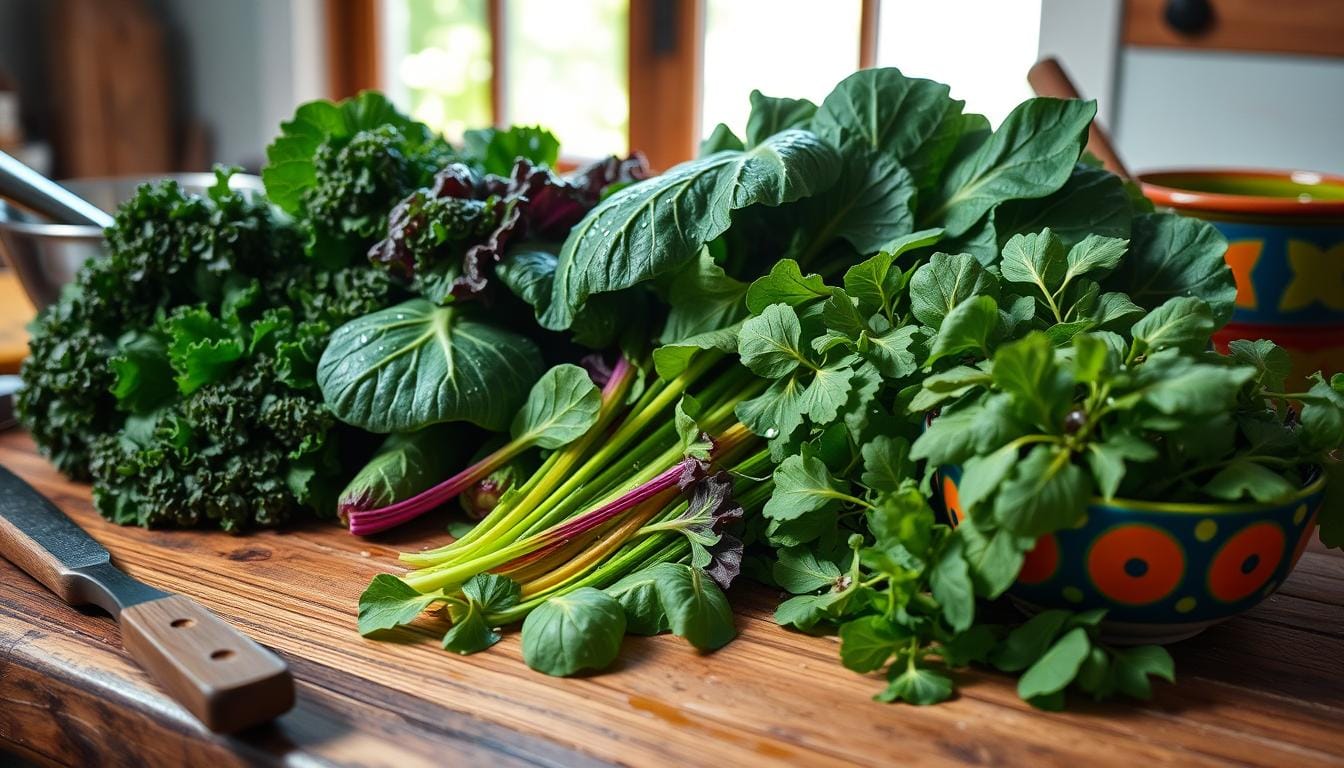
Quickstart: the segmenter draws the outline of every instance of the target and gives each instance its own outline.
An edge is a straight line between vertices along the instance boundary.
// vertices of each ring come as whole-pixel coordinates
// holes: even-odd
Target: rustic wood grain
[[[1344,56],[1344,0],[1297,0],[1276,3],[1263,0],[1211,0],[1212,22],[1207,30],[1195,35],[1183,35],[1165,22],[1164,13],[1169,0],[1126,0],[1124,11],[1123,41],[1126,45],[1221,51],[1242,51],[1337,57]]]
[[[1180,686],[1160,685],[1152,703],[1072,701],[1069,713],[1039,713],[1017,699],[1011,679],[979,670],[960,674],[961,696],[941,706],[918,708],[873,702],[881,678],[851,674],[837,664],[835,640],[786,632],[769,619],[777,596],[750,586],[733,590],[741,638],[715,654],[697,654],[675,637],[629,638],[612,673],[565,680],[533,674],[521,662],[516,633],[489,652],[461,658],[442,651],[435,642],[444,629],[430,617],[380,643],[360,638],[353,629],[356,598],[371,576],[393,564],[396,550],[441,543],[434,523],[363,541],[321,524],[236,538],[223,533],[147,531],[105,524],[90,510],[86,488],[65,481],[34,453],[25,435],[0,435],[0,462],[34,484],[103,542],[128,572],[158,587],[191,596],[286,659],[299,683],[299,705],[274,725],[229,739],[210,735],[158,690],[121,649],[117,626],[105,617],[68,608],[6,562],[0,565],[0,730],[6,748],[41,762],[59,764],[210,765],[327,763],[373,765],[491,764],[496,765],[878,765],[999,764],[1344,766],[1344,642],[1340,619],[1344,558],[1311,550],[1279,596],[1247,615],[1174,647]]]

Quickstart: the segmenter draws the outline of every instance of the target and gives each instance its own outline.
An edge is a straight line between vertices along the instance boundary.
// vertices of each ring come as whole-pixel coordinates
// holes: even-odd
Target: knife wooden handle
[[[285,662],[240,633],[197,602],[178,594],[128,606],[119,614],[124,646],[172,697],[177,700],[211,730],[228,734],[271,720],[294,706],[294,684]]]

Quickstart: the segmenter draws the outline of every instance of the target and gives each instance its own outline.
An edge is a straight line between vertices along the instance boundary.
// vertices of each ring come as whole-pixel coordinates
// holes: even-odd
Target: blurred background
[[[1344,172],[1344,1],[1335,0],[842,0],[87,0],[0,0],[0,146],[57,177],[205,169],[215,161],[257,168],[280,122],[304,99],[347,96],[362,88],[386,89],[403,108],[454,137],[471,125],[540,122],[555,131],[570,159],[643,148],[658,168],[685,159],[718,121],[742,131],[751,90],[818,100],[840,79],[858,67],[888,66],[951,83],[955,95],[996,122],[1030,92],[1023,77],[1041,55],[1058,55],[1086,96],[1099,100],[1100,116],[1132,169],[1185,165],[1236,165]]]

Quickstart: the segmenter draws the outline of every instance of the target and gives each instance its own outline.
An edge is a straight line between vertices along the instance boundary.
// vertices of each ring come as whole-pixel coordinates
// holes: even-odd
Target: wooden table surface
[[[982,670],[960,674],[960,697],[930,708],[882,704],[870,700],[882,681],[850,673],[837,663],[835,641],[784,631],[769,619],[777,596],[747,585],[733,590],[741,638],[715,654],[698,655],[677,638],[627,638],[613,672],[577,679],[553,679],[529,671],[521,661],[516,633],[488,652],[461,658],[440,650],[432,620],[388,643],[361,639],[353,628],[356,598],[373,575],[392,564],[395,551],[435,540],[433,526],[374,542],[357,539],[334,527],[318,525],[239,538],[220,533],[149,531],[111,526],[91,511],[86,488],[66,481],[38,456],[26,435],[0,434],[0,463],[26,478],[102,541],[125,570],[155,586],[192,596],[288,660],[299,683],[299,706],[275,724],[230,739],[209,735],[157,690],[120,647],[117,625],[102,615],[68,608],[8,563],[0,561],[0,747],[41,763],[134,765],[341,764],[374,765],[772,765],[1220,765],[1307,766],[1344,764],[1344,556],[1310,550],[1280,592],[1252,612],[1174,647],[1179,685],[1159,684],[1154,702],[1093,704],[1075,697],[1068,713],[1039,713],[1017,699],[1012,679]]]

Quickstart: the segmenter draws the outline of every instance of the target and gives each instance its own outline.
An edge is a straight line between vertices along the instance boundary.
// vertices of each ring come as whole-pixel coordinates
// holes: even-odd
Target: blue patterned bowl
[[[1310,541],[1324,494],[1324,478],[1320,476],[1289,500],[1274,504],[1244,503],[1192,504],[1093,499],[1080,526],[1040,537],[1008,594],[1027,613],[1056,607],[1071,610],[1108,609],[1102,633],[1110,641],[1120,643],[1175,642],[1192,636],[1213,624],[1245,612],[1274,592],[1286,579]],[[953,526],[964,516],[958,498],[959,469],[951,468],[940,473],[940,496]]]

